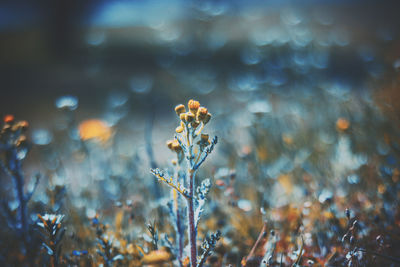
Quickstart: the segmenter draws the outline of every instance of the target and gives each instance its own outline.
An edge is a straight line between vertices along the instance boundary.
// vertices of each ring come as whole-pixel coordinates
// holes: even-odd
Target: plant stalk
[[[189,172],[189,198],[187,198],[188,204],[188,212],[189,228],[189,232],[190,254],[191,267],[196,267],[197,265],[197,257],[196,236],[196,230],[194,218],[194,183],[195,173],[192,169]]]

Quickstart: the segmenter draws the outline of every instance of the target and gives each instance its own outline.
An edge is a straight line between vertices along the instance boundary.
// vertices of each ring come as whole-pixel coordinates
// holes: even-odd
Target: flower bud
[[[186,112],[185,106],[182,104],[180,104],[175,107],[175,112],[176,112],[178,116],[181,116],[179,115]]]
[[[182,126],[178,126],[175,131],[177,132],[175,133],[182,133],[184,129]]]
[[[18,122],[18,126],[23,130],[25,130],[29,127],[29,123],[27,121],[23,120],[23,121]]]
[[[10,124],[8,123],[12,123],[14,120],[14,116],[9,114],[10,115],[6,115],[4,118],[4,122]]]
[[[209,135],[207,134],[201,134],[201,141],[206,142],[209,140]]]
[[[199,121],[203,121],[206,117],[208,112],[207,108],[203,107],[200,107],[197,113],[197,120]]]
[[[188,103],[189,111],[192,112],[194,114],[196,114],[198,109],[199,109],[200,105],[200,103],[199,102],[192,99],[191,100],[190,99]]]
[[[186,117],[186,113],[181,113],[179,116],[181,121],[184,122],[186,122],[186,118],[184,117]]]
[[[178,152],[182,150],[182,149],[178,141],[176,140],[174,140],[172,144],[172,149],[173,151]]]
[[[26,144],[27,140],[26,136],[22,135],[21,135],[18,140],[17,142],[17,146],[24,146]]]
[[[168,148],[172,150],[173,140],[168,140],[167,143],[166,142]]]

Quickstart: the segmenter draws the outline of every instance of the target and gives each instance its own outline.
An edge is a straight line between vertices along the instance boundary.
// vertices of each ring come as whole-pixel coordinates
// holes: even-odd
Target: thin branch
[[[400,259],[398,258],[397,258],[390,256],[378,253],[378,252],[371,251],[361,248],[356,249],[359,251],[365,252],[363,253],[368,253],[384,258],[388,260],[390,260],[397,263],[400,263]]]
[[[183,150],[184,154],[188,153],[187,152],[186,145],[184,145],[182,140],[179,138],[177,134],[174,135],[174,140],[175,138],[178,142],[180,146]]]
[[[292,267],[300,266],[299,265],[303,252],[304,244],[304,240],[302,235],[300,236],[301,238],[301,243],[302,241],[300,249],[299,254],[296,260],[293,264]]]
[[[187,190],[178,182],[176,184],[174,183],[172,178],[168,176],[168,177],[165,176],[167,175],[160,170],[158,169],[151,169],[151,173],[159,179],[171,187],[176,190],[186,198],[190,198],[189,197]]]
[[[203,153],[204,153],[200,160],[197,164],[194,165],[193,170],[197,170],[200,166],[205,160],[209,154],[213,151],[215,145],[217,144],[218,140],[217,136],[215,136],[211,142],[211,144],[206,148],[205,149]]]
[[[203,248],[204,250],[200,258],[200,262],[198,263],[197,267],[202,267],[206,261],[208,257],[209,256],[210,256],[215,247],[217,242],[220,238],[221,234],[222,233],[218,230],[216,233],[211,235],[210,239],[205,238],[207,239],[203,242]]]
[[[246,258],[245,257],[245,262],[244,266],[245,266],[248,260],[253,256],[261,241],[266,237],[267,232],[267,222],[264,222],[262,229],[260,232],[258,237],[250,252]]]
[[[36,174],[36,178],[35,183],[33,188],[25,197],[26,202],[30,202],[29,201],[33,195],[34,193],[35,192],[40,180],[40,176],[41,177],[39,173],[37,176]]]

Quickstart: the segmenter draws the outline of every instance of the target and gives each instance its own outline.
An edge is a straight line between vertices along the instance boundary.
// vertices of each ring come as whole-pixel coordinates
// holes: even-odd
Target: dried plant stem
[[[178,261],[180,266],[183,266],[182,262],[183,250],[183,237],[181,231],[182,226],[181,223],[180,212],[178,204],[176,208],[177,231],[178,249]],[[177,197],[179,198],[179,194]]]
[[[189,228],[189,232],[190,254],[191,267],[196,267],[197,265],[197,257],[196,236],[196,231],[194,215],[194,183],[195,173],[196,172],[191,169],[187,172],[189,172],[189,197],[187,198],[188,204],[188,210]]]
[[[261,242],[264,237],[265,239],[265,234],[267,230],[267,222],[264,222],[262,229],[256,241],[247,257],[246,256],[245,262],[247,262],[254,254],[256,250]]]
[[[24,241],[26,241],[27,235],[26,237],[27,231],[26,208],[26,203],[25,196],[23,190],[24,185],[23,184],[23,178],[20,172],[16,171],[13,175],[14,181],[15,179],[17,195],[19,203],[19,214],[21,226],[21,234]]]
[[[388,260],[390,260],[397,263],[400,263],[400,259],[398,258],[393,257],[388,255],[386,255],[373,251],[368,250],[361,248],[356,249],[365,253],[369,253],[374,255],[377,256],[384,258]]]

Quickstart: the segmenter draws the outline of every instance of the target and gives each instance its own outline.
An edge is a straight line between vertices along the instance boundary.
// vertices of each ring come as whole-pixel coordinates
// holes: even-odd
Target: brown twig
[[[245,259],[244,266],[246,266],[247,261],[252,257],[253,257],[256,250],[259,246],[263,238],[264,239],[266,236],[267,226],[267,222],[265,221],[263,225],[262,229],[256,241],[247,257]]]

